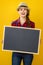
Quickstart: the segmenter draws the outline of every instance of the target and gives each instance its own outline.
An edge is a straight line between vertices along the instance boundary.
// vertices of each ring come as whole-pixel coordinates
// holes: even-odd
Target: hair
[[[28,18],[29,14],[29,10],[27,8],[27,13],[26,17]]]
[[[28,16],[29,16],[30,10],[27,8],[27,15],[26,16],[28,27],[31,27],[30,22],[30,20]],[[20,6],[17,10],[18,12],[20,7],[28,7],[26,6]]]

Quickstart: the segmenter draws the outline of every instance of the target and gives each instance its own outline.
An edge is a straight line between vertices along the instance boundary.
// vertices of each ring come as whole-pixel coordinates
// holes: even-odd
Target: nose
[[[22,11],[24,12],[24,8]]]

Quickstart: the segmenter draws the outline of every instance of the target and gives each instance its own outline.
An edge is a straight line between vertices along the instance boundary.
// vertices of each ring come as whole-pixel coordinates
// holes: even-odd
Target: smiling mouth
[[[25,15],[25,13],[20,13],[23,15]]]

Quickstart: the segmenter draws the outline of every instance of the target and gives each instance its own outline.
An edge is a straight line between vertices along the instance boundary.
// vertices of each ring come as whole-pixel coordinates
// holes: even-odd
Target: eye
[[[21,11],[22,11],[22,8],[18,9]]]
[[[27,10],[25,7],[24,10]]]
[[[20,10],[22,11],[22,7]]]

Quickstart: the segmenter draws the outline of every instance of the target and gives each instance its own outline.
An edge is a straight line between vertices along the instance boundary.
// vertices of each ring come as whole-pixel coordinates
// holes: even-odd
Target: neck
[[[26,21],[26,17],[22,18],[24,17],[20,17],[20,22],[22,26]]]

